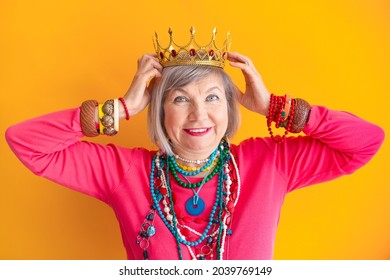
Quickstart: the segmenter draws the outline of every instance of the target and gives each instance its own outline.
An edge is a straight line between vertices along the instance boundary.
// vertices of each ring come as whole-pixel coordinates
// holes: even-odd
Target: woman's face
[[[173,151],[180,156],[190,159],[202,159],[208,157],[217,146],[225,134],[227,129],[228,121],[227,102],[223,82],[220,76],[216,74],[212,74],[201,79],[194,81],[182,88],[175,89],[168,93],[164,103],[165,120],[164,121],[165,128],[173,147]]]

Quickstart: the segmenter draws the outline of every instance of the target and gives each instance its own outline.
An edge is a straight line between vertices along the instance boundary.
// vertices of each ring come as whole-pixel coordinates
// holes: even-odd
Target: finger
[[[230,66],[235,67],[241,69],[244,73],[249,74],[250,74],[251,70],[251,69],[248,64],[240,62],[235,62],[231,61],[229,64]]]
[[[157,54],[153,53],[146,53],[148,54],[143,54],[140,58],[140,60],[144,58],[150,58],[148,57],[153,58],[157,58]]]
[[[246,61],[247,57],[239,53],[235,52],[228,52],[228,60],[232,59],[238,61],[244,61],[242,62]]]
[[[153,67],[157,69],[158,70],[160,71],[158,72],[162,72],[163,68],[163,67],[158,60],[154,60],[153,63]]]
[[[232,57],[228,57],[228,60],[231,61],[235,62],[239,62],[239,60],[237,60],[237,59]]]
[[[158,58],[157,54],[147,54],[146,53],[145,58],[155,60],[153,61],[159,62],[159,58]]]
[[[144,73],[144,77],[146,80],[146,82],[148,82],[152,79],[157,77],[157,78],[161,77],[161,75],[160,71],[157,70],[159,69],[154,68],[149,70]]]
[[[244,63],[252,67],[254,67],[253,63],[250,58],[241,54],[234,52],[229,52],[228,55],[228,60],[231,61]]]
[[[230,52],[229,50],[228,54],[228,58],[236,58],[239,54],[240,53],[234,52]]]
[[[230,65],[233,67],[239,68],[242,72],[247,86],[257,81],[261,80],[260,74],[257,71],[257,70],[252,67],[248,66],[247,64],[236,62],[230,62]]]
[[[137,60],[138,66],[139,67],[144,64],[147,63],[147,62],[152,60],[153,61],[159,62],[159,61],[156,55],[152,54],[145,54],[142,56]]]
[[[144,72],[149,70],[150,69],[154,68],[161,72],[163,69],[163,67],[158,60],[159,59],[152,58],[148,58],[150,59],[146,59],[143,63],[142,61],[141,64],[139,67],[139,71]]]
[[[163,70],[163,66],[160,64],[158,59],[154,57],[144,55],[138,62],[138,69],[140,72],[144,72],[150,69],[155,68],[159,70],[160,72]]]

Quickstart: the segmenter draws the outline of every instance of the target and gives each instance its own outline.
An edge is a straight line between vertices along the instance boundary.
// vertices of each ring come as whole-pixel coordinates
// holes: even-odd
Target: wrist
[[[123,102],[119,102],[119,119],[121,120],[126,119],[126,112],[122,103]]]
[[[258,113],[267,117],[269,114],[270,102],[271,96],[268,92],[264,98],[262,109],[257,112],[260,112]]]
[[[126,102],[124,98],[120,97],[118,98],[119,102],[119,118],[120,120],[124,119],[129,120],[131,115],[131,113],[130,113]]]

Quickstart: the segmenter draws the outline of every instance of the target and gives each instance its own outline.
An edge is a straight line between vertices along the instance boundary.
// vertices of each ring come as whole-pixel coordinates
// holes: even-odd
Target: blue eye
[[[184,96],[178,96],[174,98],[174,102],[186,102],[188,99]]]
[[[206,100],[209,101],[214,101],[219,100],[219,97],[218,96],[213,94],[214,95],[211,95],[207,96]]]

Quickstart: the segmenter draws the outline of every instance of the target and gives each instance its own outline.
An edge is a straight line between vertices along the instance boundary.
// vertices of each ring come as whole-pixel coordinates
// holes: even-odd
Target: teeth
[[[190,130],[190,132],[197,133],[205,132],[207,129],[194,129]]]

